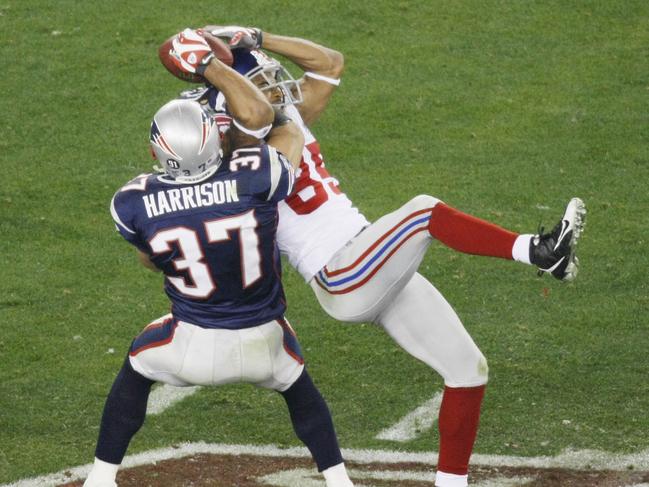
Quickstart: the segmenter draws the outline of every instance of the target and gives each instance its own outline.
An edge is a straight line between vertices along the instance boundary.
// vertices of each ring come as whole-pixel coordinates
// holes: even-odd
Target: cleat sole
[[[574,207],[573,228],[570,243],[569,263],[566,268],[564,276],[561,279],[562,281],[569,282],[575,279],[578,273],[579,267],[579,261],[576,255],[576,247],[585,227],[585,219],[587,211],[584,202],[579,198],[572,198],[568,205],[569,210],[572,205]]]

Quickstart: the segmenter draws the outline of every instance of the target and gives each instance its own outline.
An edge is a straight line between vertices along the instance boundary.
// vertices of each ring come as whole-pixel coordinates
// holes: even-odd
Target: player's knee
[[[478,376],[484,380],[485,385],[488,381],[489,371],[488,362],[482,353],[478,362]]]
[[[487,383],[488,381],[489,370],[487,361],[485,356],[480,352],[474,363],[474,374],[472,380],[470,381],[475,383],[470,385],[482,385]]]
[[[411,207],[412,211],[416,211],[426,209],[432,209],[436,204],[440,203],[440,200],[434,197],[429,195],[422,194],[416,196],[409,201],[407,205]]]
[[[445,385],[452,387],[474,387],[486,384],[488,381],[489,370],[487,360],[479,350],[475,350],[470,356],[465,356],[463,360],[456,361],[456,366],[451,368],[444,376]]]
[[[279,393],[285,398],[294,426],[295,431],[300,439],[307,437],[314,431],[321,427],[322,423],[330,420],[330,415],[327,404],[321,394],[312,381],[308,373],[305,369],[299,378],[287,390]]]

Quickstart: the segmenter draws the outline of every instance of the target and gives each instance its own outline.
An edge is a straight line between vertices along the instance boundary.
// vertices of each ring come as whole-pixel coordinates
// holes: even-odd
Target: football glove
[[[250,50],[262,48],[263,36],[261,29],[255,28],[236,26],[216,26],[212,25],[204,28],[213,35],[225,39],[228,43],[231,49],[245,48]]]
[[[193,74],[203,75],[210,61],[214,58],[214,54],[202,35],[202,29],[195,30],[187,28],[175,36],[172,42],[173,47],[170,54],[174,63],[181,70]]]

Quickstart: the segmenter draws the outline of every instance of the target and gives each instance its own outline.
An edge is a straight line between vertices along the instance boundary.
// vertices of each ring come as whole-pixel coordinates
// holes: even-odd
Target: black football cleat
[[[550,273],[556,278],[563,281],[572,281],[577,276],[579,264],[575,251],[576,244],[584,229],[586,210],[584,202],[578,198],[572,198],[568,204],[561,220],[549,233],[543,234],[542,229],[539,235],[534,236],[530,243],[530,260],[539,270],[539,275]]]

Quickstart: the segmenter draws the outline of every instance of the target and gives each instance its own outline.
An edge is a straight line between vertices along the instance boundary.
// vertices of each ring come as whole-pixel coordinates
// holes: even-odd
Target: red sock
[[[439,457],[437,470],[452,474],[461,475],[467,475],[469,461],[477,433],[480,413],[480,408],[486,385],[476,387],[456,388],[445,387],[438,422],[440,437]]]
[[[442,203],[438,203],[432,210],[428,229],[432,236],[447,246],[463,253],[512,259],[512,250],[518,234],[511,232],[496,225],[459,211]]]

